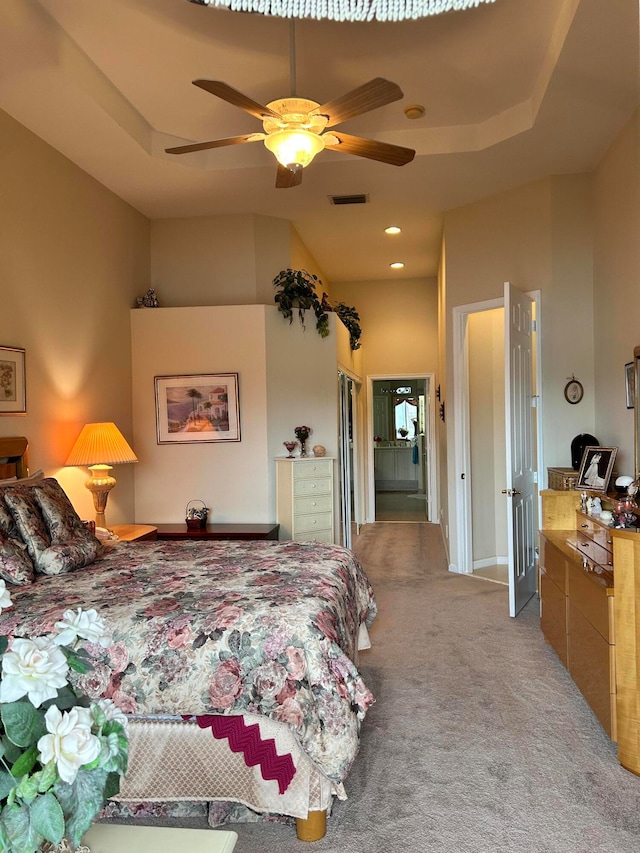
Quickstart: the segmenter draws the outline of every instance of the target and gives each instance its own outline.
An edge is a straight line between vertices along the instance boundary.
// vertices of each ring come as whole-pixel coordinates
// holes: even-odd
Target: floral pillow
[[[38,558],[35,569],[42,573],[52,575],[83,567],[93,562],[102,552],[102,546],[91,530],[82,522],[59,483],[54,478],[46,478],[33,488],[35,498],[47,526],[50,538],[50,545]]]
[[[14,485],[8,485],[3,491],[5,501],[35,568],[40,555],[51,543],[50,537],[45,522],[34,495],[35,485],[24,486]]]
[[[6,537],[0,533],[0,578],[11,584],[24,585],[32,583],[34,579],[34,568],[25,546],[14,539]]]

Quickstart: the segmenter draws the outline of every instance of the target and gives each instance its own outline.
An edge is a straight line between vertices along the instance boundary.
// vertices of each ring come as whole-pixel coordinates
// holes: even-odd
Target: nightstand
[[[157,538],[161,540],[246,540],[278,540],[279,524],[224,523],[210,524],[205,528],[187,529],[185,523],[180,524],[158,524],[155,528],[157,532]]]
[[[122,524],[120,525],[114,525],[109,529],[122,541],[152,541],[157,539],[157,529],[155,526],[139,524]]]

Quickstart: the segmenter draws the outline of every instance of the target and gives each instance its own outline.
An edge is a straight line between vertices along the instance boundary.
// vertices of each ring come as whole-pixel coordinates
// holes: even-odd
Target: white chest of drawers
[[[334,543],[334,497],[333,478],[334,458],[297,457],[293,459],[283,458],[276,458],[276,490],[277,520],[280,525],[279,538],[306,541],[312,540],[325,543]]]

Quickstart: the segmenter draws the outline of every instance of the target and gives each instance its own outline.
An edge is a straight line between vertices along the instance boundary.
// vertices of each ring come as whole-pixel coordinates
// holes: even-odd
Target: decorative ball
[[[324,446],[320,445],[316,445],[312,448],[314,456],[318,457],[322,457],[326,455],[326,449]]]

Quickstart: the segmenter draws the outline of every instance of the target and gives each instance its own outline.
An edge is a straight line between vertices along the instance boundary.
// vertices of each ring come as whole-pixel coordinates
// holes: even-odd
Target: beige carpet
[[[236,825],[238,853],[289,853],[306,850],[333,853],[636,853],[640,850],[640,779],[619,767],[615,749],[539,630],[538,602],[534,599],[517,619],[509,619],[506,587],[448,573],[438,525],[383,523],[365,526],[353,547],[371,577],[381,612],[371,631],[373,648],[362,655],[361,671],[378,700],[365,719],[360,753],[347,781],[348,801],[336,804],[325,838],[309,846],[297,840],[291,828],[275,825]]]
[[[508,616],[508,594],[505,586],[448,573],[439,527],[427,524],[378,523],[365,526],[353,547],[371,578],[381,611],[371,630],[373,647],[362,655],[360,669],[377,699],[364,722],[360,751],[346,784],[349,800],[336,804],[324,839],[309,845],[297,840],[293,827],[275,824],[233,824],[239,836],[235,853],[549,853],[640,853],[640,779],[619,767],[615,750],[567,673],[539,631],[538,602],[534,598],[515,621]]]

